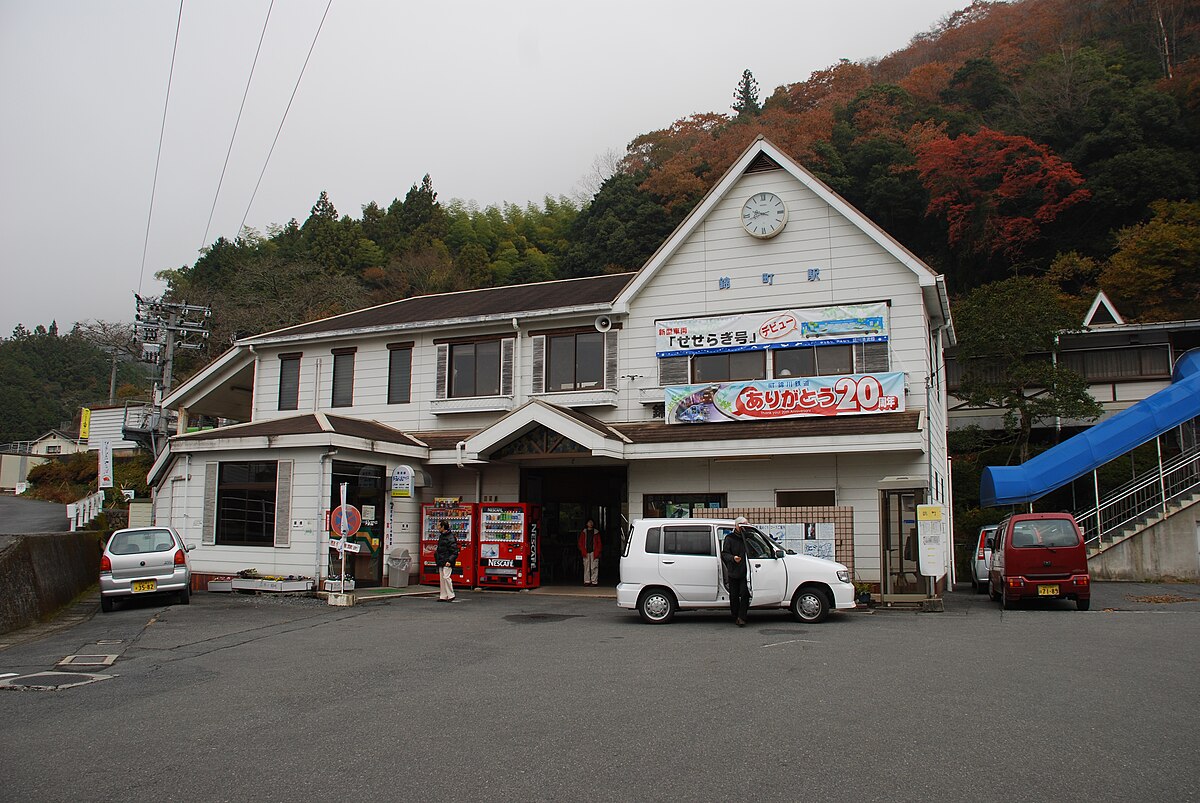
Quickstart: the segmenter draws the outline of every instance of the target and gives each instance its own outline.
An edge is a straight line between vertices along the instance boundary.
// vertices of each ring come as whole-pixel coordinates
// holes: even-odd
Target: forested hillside
[[[691,115],[659,130],[637,135],[587,203],[549,197],[540,205],[479,208],[460,201],[441,202],[429,175],[391,202],[366,204],[357,216],[341,213],[323,192],[304,220],[213,243],[195,264],[164,272],[171,298],[214,308],[212,346],[219,353],[233,338],[417,294],[637,270],[753,139],[764,134],[946,277],[956,299],[986,284],[1016,276],[1038,278],[1068,306],[1086,305],[1101,287],[1131,320],[1200,318],[1200,4],[1178,0],[1023,0],[974,3],[880,60],[840,63],[761,94],[749,69],[737,82],[730,110]],[[181,359],[178,378],[199,366]]]

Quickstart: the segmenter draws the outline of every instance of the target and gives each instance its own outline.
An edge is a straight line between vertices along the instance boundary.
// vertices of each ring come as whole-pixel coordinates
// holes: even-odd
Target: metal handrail
[[[1085,542],[1089,545],[1099,544],[1107,537],[1156,512],[1164,512],[1172,501],[1200,487],[1200,447],[1193,447],[1124,484],[1108,494],[1098,505],[1076,512],[1075,516],[1085,534]]]

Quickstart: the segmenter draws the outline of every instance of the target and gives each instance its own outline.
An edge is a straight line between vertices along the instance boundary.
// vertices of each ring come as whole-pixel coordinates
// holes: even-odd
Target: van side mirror
[[[774,557],[777,559],[782,558],[786,554],[784,549],[777,547],[774,550]]]

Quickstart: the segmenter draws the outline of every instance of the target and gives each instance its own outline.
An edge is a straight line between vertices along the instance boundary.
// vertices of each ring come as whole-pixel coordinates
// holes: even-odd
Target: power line
[[[245,228],[245,223],[270,160],[289,111],[324,23],[333,0],[328,0],[326,8],[313,39],[285,110],[261,172],[238,230],[239,234]]]
[[[201,251],[207,244],[211,224],[230,157],[256,66],[273,6],[275,0],[271,0],[266,16],[250,72],[241,102],[220,176],[214,199],[200,248]]]
[[[160,163],[171,88],[175,61],[177,52],[184,0],[180,0],[179,9],[166,95],[157,153],[145,234],[141,266],[139,273],[138,292],[141,292],[148,247],[148,242],[156,192],[157,179]]]

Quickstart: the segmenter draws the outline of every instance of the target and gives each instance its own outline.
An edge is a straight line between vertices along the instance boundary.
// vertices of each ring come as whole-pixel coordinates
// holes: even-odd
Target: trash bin
[[[411,565],[411,555],[407,549],[398,547],[390,552],[387,559],[388,567],[388,585],[392,588],[406,588],[409,584]]]

